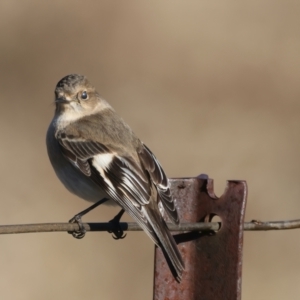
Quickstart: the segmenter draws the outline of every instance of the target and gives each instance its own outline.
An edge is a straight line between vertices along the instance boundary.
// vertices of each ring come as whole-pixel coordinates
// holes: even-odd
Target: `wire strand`
[[[79,230],[78,224],[74,223],[40,223],[36,224],[30,224],[8,225],[0,225],[0,234],[15,234],[26,233],[49,232],[71,232]],[[244,231],[258,231],[279,230],[283,230],[300,228],[300,219],[295,220],[279,221],[269,221],[265,222],[254,220],[244,223]],[[219,222],[212,222],[210,223],[183,223],[176,225],[168,223],[169,231],[219,231],[223,224]],[[110,231],[114,229],[112,223],[83,223],[85,230],[90,232],[97,231]],[[120,224],[122,230],[127,231],[142,231],[138,224],[131,222],[127,223],[122,221]]]

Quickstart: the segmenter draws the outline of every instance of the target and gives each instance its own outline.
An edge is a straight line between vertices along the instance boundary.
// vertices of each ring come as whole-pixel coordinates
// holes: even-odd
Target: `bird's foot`
[[[86,232],[86,230],[83,225],[80,214],[77,215],[75,215],[71,220],[70,218],[69,223],[77,223],[79,228],[79,230],[73,231],[68,231],[69,234],[72,234],[73,237],[77,239],[81,239],[85,236]]]
[[[79,227],[79,230],[77,231],[70,231],[67,233],[72,234],[73,237],[77,239],[81,239],[85,236],[86,232],[86,230],[83,225],[81,218],[89,212],[95,208],[103,203],[104,203],[110,199],[107,198],[103,198],[86,209],[82,211],[77,214],[71,219],[70,218],[69,223],[77,223]]]
[[[108,222],[111,223],[113,228],[113,229],[107,232],[112,233],[112,237],[116,240],[123,239],[127,236],[125,235],[120,223],[120,220],[124,212],[123,208],[113,219]]]

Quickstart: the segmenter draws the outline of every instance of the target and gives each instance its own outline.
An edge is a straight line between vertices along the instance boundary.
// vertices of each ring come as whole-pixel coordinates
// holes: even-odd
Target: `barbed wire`
[[[49,232],[69,232],[78,231],[79,227],[77,223],[38,223],[36,224],[3,225],[0,226],[0,234],[15,234],[26,233]],[[283,230],[300,228],[300,219],[295,220],[277,221],[266,221],[266,222],[255,220],[244,223],[244,231],[258,231],[279,230]],[[167,224],[171,232],[172,231],[213,231],[217,232],[222,226],[222,222],[206,222],[204,223],[183,223],[176,225],[169,223]],[[100,231],[111,231],[116,227],[111,223],[92,223],[83,223],[84,229],[91,232]],[[120,228],[124,231],[142,231],[141,227],[137,223],[131,222],[120,222]]]

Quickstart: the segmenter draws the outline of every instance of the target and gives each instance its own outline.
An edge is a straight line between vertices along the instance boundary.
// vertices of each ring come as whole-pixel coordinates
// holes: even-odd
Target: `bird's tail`
[[[185,268],[183,260],[179,251],[176,243],[168,228],[166,223],[160,214],[156,213],[151,209],[147,209],[147,213],[149,224],[150,222],[157,239],[158,243],[156,244],[161,248],[166,260],[173,275],[178,282],[181,282],[182,274]]]

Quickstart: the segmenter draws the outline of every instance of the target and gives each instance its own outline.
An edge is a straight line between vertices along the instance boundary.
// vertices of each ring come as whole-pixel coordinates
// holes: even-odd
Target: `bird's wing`
[[[171,195],[168,179],[162,168],[160,164],[154,155],[147,146],[143,144],[143,145],[138,151],[139,156],[142,164],[149,174],[152,182],[156,186],[159,198],[163,206],[169,217],[174,223],[179,224],[179,219],[178,214],[175,205],[174,200]]]
[[[72,135],[68,135],[65,131],[60,131],[55,135],[62,147],[62,151],[66,158],[84,174],[89,177],[103,189],[107,194],[130,214],[141,226],[156,244],[158,244],[157,237],[149,220],[144,206],[149,203],[149,201],[155,191],[151,183],[149,174],[143,170],[137,162],[130,156],[120,156],[114,151],[103,144]]]
[[[147,147],[142,144],[142,148],[138,150],[136,160],[133,156],[127,155],[119,155],[115,149],[96,142],[62,132],[57,132],[56,137],[62,146],[62,150],[66,158],[78,168],[82,172],[101,187],[108,195],[111,199],[115,201],[131,215],[143,229],[152,240],[156,244],[162,248],[171,271],[177,280],[180,281],[184,267],[184,263],[176,244],[171,234],[158,209],[157,198],[161,200],[165,209],[172,220],[178,222],[178,218],[176,210],[170,194],[167,178],[155,157]]]

